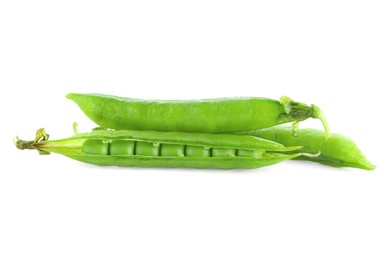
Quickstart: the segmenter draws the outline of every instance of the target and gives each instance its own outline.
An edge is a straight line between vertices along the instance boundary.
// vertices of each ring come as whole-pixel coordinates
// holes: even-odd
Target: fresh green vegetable
[[[320,155],[315,157],[304,157],[300,156],[293,159],[312,161],[336,167],[352,167],[370,170],[376,169],[375,167],[364,155],[354,142],[350,138],[337,134],[333,134],[328,138],[326,139],[322,131],[314,129],[298,129],[296,136],[291,135],[291,128],[284,126],[277,126],[269,128],[252,131],[247,131],[239,133],[240,134],[251,135],[273,141],[280,143],[286,146],[302,146],[302,152],[307,153],[320,153]]]
[[[329,134],[329,130],[325,119],[320,109],[314,105],[309,106],[300,102],[296,102],[286,97],[282,97],[280,101],[262,98],[236,98],[193,100],[179,100],[173,101],[133,99],[99,94],[79,94],[71,93],[66,96],[75,102],[88,117],[97,124],[104,128],[120,130],[126,130],[130,129],[139,130],[174,131],[204,133],[222,133],[251,130],[269,127],[289,122],[295,122],[295,125],[308,118],[317,118],[321,120],[327,137]]]
[[[169,132],[122,130],[117,131],[109,130],[96,130],[89,133],[77,134],[68,138],[59,140],[48,140],[48,136],[43,129],[37,131],[35,140],[31,141],[16,140],[16,146],[20,149],[36,149],[42,154],[48,154],[52,152],[64,155],[73,159],[88,163],[99,165],[152,167],[170,167],[211,168],[222,169],[245,168],[256,168],[270,165],[305,154],[295,151],[302,147],[286,147],[278,143],[252,136],[221,134],[199,133]]]

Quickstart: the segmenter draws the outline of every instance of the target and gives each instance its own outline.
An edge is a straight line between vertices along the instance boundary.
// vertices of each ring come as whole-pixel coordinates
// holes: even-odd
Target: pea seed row
[[[161,157],[167,156],[188,157],[236,157],[234,156],[243,157],[253,157],[259,155],[259,151],[230,148],[216,148],[191,145],[162,143],[128,140],[114,140],[92,139],[88,139],[83,143],[82,148],[83,153],[95,155],[133,155]]]

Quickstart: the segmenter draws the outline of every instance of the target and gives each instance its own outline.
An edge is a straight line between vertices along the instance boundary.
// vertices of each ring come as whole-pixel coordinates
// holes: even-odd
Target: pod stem
[[[36,144],[43,141],[47,141],[49,138],[49,134],[46,133],[44,128],[41,128],[37,130],[36,135],[34,140],[30,141],[25,141],[16,136],[14,140],[14,143],[18,149],[24,150],[25,149],[31,149],[38,150],[38,152],[42,155],[46,154],[50,154],[49,152],[43,151],[39,149],[35,146]]]
[[[72,125],[73,132],[74,134],[78,134],[79,133],[78,130],[78,123],[76,122],[75,121]]]
[[[320,120],[323,126],[325,133],[326,138],[327,140],[330,136],[330,130],[327,121],[320,108],[314,105],[312,105],[313,111],[313,118],[316,118]]]
[[[299,122],[311,117],[312,118],[319,119],[322,123],[324,130],[326,138],[330,138],[330,132],[328,124],[325,117],[319,107],[313,105],[309,106],[305,104],[300,102],[296,102],[285,96],[280,97],[280,103],[284,106],[285,112],[279,119],[281,123],[294,122],[292,128],[292,133],[295,137],[297,128]]]

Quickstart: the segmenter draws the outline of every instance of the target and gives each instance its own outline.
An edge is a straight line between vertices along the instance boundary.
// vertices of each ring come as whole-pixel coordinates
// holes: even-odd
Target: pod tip
[[[68,93],[65,97],[69,99],[71,99],[77,94],[73,93]]]
[[[370,170],[374,170],[376,169],[376,165],[372,164],[371,162],[367,160],[368,161],[366,161],[361,165],[363,169]]]

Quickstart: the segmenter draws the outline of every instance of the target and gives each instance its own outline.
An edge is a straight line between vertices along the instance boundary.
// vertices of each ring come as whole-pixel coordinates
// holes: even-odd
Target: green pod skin
[[[243,132],[238,134],[251,135],[273,141],[280,143],[286,146],[303,146],[302,152],[309,153],[320,153],[320,155],[315,157],[308,157],[300,156],[293,159],[300,160],[307,160],[319,163],[336,167],[351,167],[369,170],[375,169],[375,166],[371,163],[357,146],[350,138],[337,134],[332,134],[329,138],[325,138],[324,132],[316,129],[298,129],[295,137],[291,133],[291,128],[284,126],[278,126],[269,128]]]
[[[299,122],[311,117],[321,119],[326,133],[330,133],[325,119],[320,109],[313,105],[309,106],[299,102],[295,102],[287,97],[282,97],[280,101],[263,98],[229,98],[194,100],[147,100],[126,98],[99,94],[83,94],[71,93],[65,96],[75,102],[90,119],[103,128],[121,130],[133,129],[138,130],[148,130],[205,133],[223,133],[259,129],[289,122]]]
[[[71,142],[68,141],[72,139],[74,143],[79,139],[97,139],[120,140],[125,140],[142,141],[156,144],[182,144],[196,146],[223,148],[259,149],[270,151],[280,152],[293,151],[301,147],[286,147],[278,143],[253,136],[245,135],[221,134],[199,133],[171,132],[148,131],[130,130],[108,130],[100,129],[87,133],[77,134],[69,138],[53,141],[53,140],[49,142],[55,142],[63,146],[69,146]],[[42,142],[38,144],[42,147],[43,143]]]
[[[289,153],[302,147],[286,147],[280,144],[253,136],[220,134],[192,133],[122,130],[117,131],[109,130],[96,130],[89,133],[77,134],[68,138],[57,140],[48,140],[48,136],[42,128],[37,132],[35,141],[16,140],[16,146],[20,149],[36,149],[42,154],[57,153],[82,162],[104,166],[119,166],[187,168],[233,169],[240,168],[246,169],[263,167],[302,155],[302,153]]]

